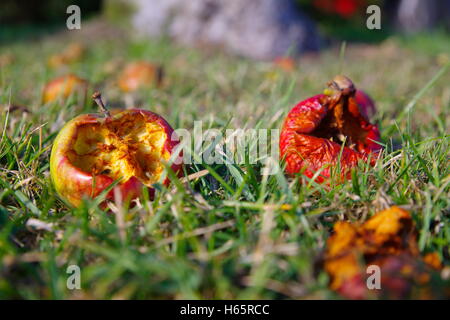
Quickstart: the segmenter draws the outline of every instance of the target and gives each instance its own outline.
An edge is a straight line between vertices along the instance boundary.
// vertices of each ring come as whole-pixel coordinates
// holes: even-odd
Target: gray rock
[[[297,10],[292,0],[132,0],[136,9],[132,19],[133,26],[140,32],[149,36],[155,36],[168,35],[179,43],[186,45],[211,45],[222,48],[232,53],[256,59],[270,59],[290,53],[295,54],[318,49],[322,41],[316,31],[313,22]]]
[[[441,22],[449,26],[450,16],[450,0],[401,0],[398,7],[396,22],[400,29],[408,33],[423,31],[438,26]]]

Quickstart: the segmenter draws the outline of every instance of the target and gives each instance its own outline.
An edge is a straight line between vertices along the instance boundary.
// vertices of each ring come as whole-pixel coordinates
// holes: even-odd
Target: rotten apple
[[[148,188],[150,196],[154,193],[152,185],[158,182],[168,185],[169,179],[164,175],[165,163],[169,163],[178,141],[171,126],[160,116],[150,111],[139,109],[132,109],[115,112],[112,116],[104,107],[100,96],[97,92],[93,97],[105,114],[86,114],[78,116],[66,124],[56,137],[51,153],[50,164],[51,179],[59,195],[74,206],[79,206],[83,197],[96,197],[115,181],[120,180],[114,188],[119,191],[121,198],[127,201],[141,196],[143,188]],[[177,175],[181,173],[182,164],[176,161],[172,161],[171,168]],[[114,201],[116,193],[112,189],[107,195],[106,199]]]
[[[72,43],[64,49],[61,53],[54,54],[49,58],[48,63],[49,67],[54,68],[58,68],[79,61],[85,55],[86,49],[81,43]]]
[[[157,65],[144,61],[136,61],[128,64],[119,76],[118,83],[119,87],[125,92],[132,92],[144,87],[156,86],[160,86],[162,83],[164,75],[163,69],[161,66]]]
[[[88,81],[77,76],[73,74],[69,74],[62,76],[58,77],[47,83],[43,90],[43,103],[53,102],[61,98],[66,99],[73,94],[78,94],[84,102],[86,97],[88,85]]]
[[[355,95],[355,99],[360,109],[360,111],[362,115],[366,120],[370,120],[375,114],[376,113],[376,109],[375,104],[373,100],[367,93],[362,90],[356,90]]]
[[[287,56],[283,56],[275,58],[273,62],[275,66],[286,72],[293,72],[296,68],[296,64],[295,60],[291,57]]]
[[[361,113],[360,107],[355,99],[356,88],[351,80],[344,76],[337,76],[328,84],[329,88],[322,94],[314,96],[299,103],[290,111],[285,120],[280,137],[280,155],[286,162],[286,170],[288,174],[302,173],[311,179],[319,170],[320,172],[315,181],[320,183],[330,177],[332,169],[339,166],[340,171],[339,175],[343,178],[350,178],[350,169],[356,167],[359,161],[369,161],[373,165],[381,147],[379,143],[380,137],[378,128],[369,122]]]

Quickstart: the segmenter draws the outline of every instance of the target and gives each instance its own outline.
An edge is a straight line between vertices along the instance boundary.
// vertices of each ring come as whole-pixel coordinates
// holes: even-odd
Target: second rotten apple
[[[144,61],[136,61],[127,65],[124,69],[119,76],[118,82],[118,86],[125,92],[133,92],[145,87],[157,86],[158,87],[162,85],[164,76],[164,72],[162,66],[154,64]]]
[[[350,178],[351,169],[357,166],[359,161],[374,163],[381,149],[379,131],[376,125],[371,124],[367,118],[367,110],[355,100],[356,89],[353,83],[348,77],[338,75],[329,84],[325,94],[316,95],[297,104],[289,113],[284,122],[280,137],[280,152],[281,158],[286,160],[286,172],[291,175],[301,173],[319,183],[323,182],[330,178],[333,168],[340,169],[338,175],[343,179]]]

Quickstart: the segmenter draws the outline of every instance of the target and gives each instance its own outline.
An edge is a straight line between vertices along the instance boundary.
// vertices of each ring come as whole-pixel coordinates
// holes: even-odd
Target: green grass
[[[0,298],[51,299],[80,298],[169,298],[201,299],[310,298],[330,299],[339,297],[328,289],[328,277],[317,265],[334,222],[343,219],[358,222],[393,203],[411,210],[419,232],[418,242],[422,252],[436,251],[448,265],[450,232],[449,217],[450,191],[449,150],[450,73],[444,52],[450,52],[450,42],[447,35],[439,34],[433,38],[441,44],[428,51],[418,47],[425,38],[391,38],[377,46],[347,46],[341,68],[339,48],[325,50],[319,56],[302,58],[296,71],[288,73],[275,69],[270,63],[256,62],[212,52],[178,47],[165,41],[145,42],[120,38],[100,40],[91,43],[86,58],[62,71],[49,70],[45,64],[49,55],[62,50],[68,43],[52,38],[36,42],[20,42],[0,47],[0,54],[10,53],[15,59],[13,63],[0,68],[0,105],[11,103],[26,106],[30,112],[9,112],[2,106],[0,120]],[[162,62],[167,70],[168,86],[161,90],[154,89],[140,92],[136,98],[138,106],[162,114],[174,128],[192,129],[194,121],[203,120],[206,128],[280,128],[285,115],[295,103],[323,90],[325,83],[339,71],[351,77],[359,88],[363,88],[376,99],[378,110],[375,121],[379,124],[385,149],[383,156],[374,168],[361,167],[350,182],[335,184],[329,189],[301,178],[287,179],[284,175],[262,176],[261,165],[191,165],[186,167],[186,175],[208,169],[210,174],[191,181],[187,186],[177,181],[167,189],[161,186],[154,201],[142,201],[134,207],[114,210],[113,214],[99,208],[96,201],[87,201],[78,209],[69,208],[57,197],[49,178],[49,155],[54,138],[64,123],[79,114],[96,110],[91,101],[81,106],[75,97],[64,103],[41,105],[41,90],[47,81],[58,74],[71,71],[91,81],[112,107],[123,105],[123,97],[115,85],[116,68],[108,71],[104,64],[117,60],[145,59]],[[73,264],[80,265],[82,290],[68,290],[66,267]],[[51,231],[29,229],[25,223],[32,218],[51,224]],[[292,205],[287,211],[283,204]]]

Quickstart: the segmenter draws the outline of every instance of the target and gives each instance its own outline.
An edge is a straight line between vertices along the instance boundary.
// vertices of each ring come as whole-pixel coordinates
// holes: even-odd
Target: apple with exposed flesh
[[[133,109],[116,111],[112,116],[104,106],[99,93],[95,93],[93,97],[104,114],[86,114],[78,116],[66,124],[56,137],[52,149],[50,161],[50,168],[51,178],[56,190],[60,196],[75,207],[79,206],[85,196],[92,198],[97,196],[115,181],[119,180],[118,184],[107,194],[106,200],[114,201],[116,195],[120,194],[121,199],[127,201],[137,198],[142,195],[143,188],[148,188],[151,197],[154,193],[153,184],[160,182],[166,185],[170,182],[165,173],[165,164],[169,165],[175,174],[179,175],[182,169],[181,156],[174,155],[178,140],[171,126],[160,116],[152,112],[141,109]]]
[[[286,171],[290,176],[301,173],[310,178],[314,178],[316,182],[321,183],[329,179],[333,168],[339,169],[338,175],[344,179],[351,179],[351,169],[356,168],[360,160],[373,166],[381,151],[380,134],[377,126],[369,122],[362,112],[360,107],[355,98],[356,88],[351,80],[344,76],[338,75],[328,84],[329,88],[325,90],[325,94],[316,95],[298,103],[288,114],[284,122],[279,141],[281,159],[286,160]]]

